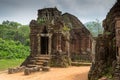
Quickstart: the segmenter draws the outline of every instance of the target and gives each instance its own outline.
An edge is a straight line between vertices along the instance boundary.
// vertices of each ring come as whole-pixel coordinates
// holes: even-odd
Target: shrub
[[[18,58],[24,58],[28,56],[29,54],[29,46],[25,46],[23,45],[19,42],[18,41],[16,42],[12,40],[4,40],[0,38],[0,59],[5,59]]]

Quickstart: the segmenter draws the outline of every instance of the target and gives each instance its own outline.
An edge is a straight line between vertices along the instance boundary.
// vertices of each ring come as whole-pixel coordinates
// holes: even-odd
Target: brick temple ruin
[[[38,16],[37,20],[32,20],[30,23],[30,54],[26,59],[21,65],[20,67],[14,68],[9,68],[8,71],[9,74],[15,73],[23,71],[25,75],[29,75],[31,73],[39,71],[42,69],[44,71],[49,71],[49,70],[51,66],[60,67],[67,67],[71,65],[71,61],[76,61],[77,58],[80,58],[80,60],[90,61],[91,60],[92,44],[92,37],[90,33],[80,21],[74,16],[68,13],[63,14],[56,8],[46,8],[38,10]]]
[[[108,76],[113,78],[109,80],[120,80],[120,0],[117,0],[115,4],[110,10],[106,17],[107,18],[103,21],[104,33],[97,38],[96,47],[95,62],[94,61],[91,67],[91,69],[88,76],[89,76],[89,80],[98,80],[96,79],[103,77],[101,76],[110,75]]]
[[[30,50],[31,50],[30,54],[26,59],[21,65],[22,66],[30,67],[41,66],[56,66],[65,67],[70,65],[70,60],[73,59],[74,61],[74,55],[81,55],[81,58],[90,60],[91,46],[92,46],[91,35],[90,33],[80,21],[74,16],[68,13],[63,14],[56,8],[46,8],[38,10],[38,16],[37,20],[32,20],[30,23]]]

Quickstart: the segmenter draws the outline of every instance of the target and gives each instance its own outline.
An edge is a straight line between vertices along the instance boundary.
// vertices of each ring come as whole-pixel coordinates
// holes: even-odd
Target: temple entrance
[[[41,37],[41,46],[40,44],[41,48],[41,54],[45,55],[48,54],[48,37]]]

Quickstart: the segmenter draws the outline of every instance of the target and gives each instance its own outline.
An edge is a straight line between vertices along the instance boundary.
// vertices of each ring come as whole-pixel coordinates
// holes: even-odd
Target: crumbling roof
[[[40,9],[39,8],[38,13],[40,13],[44,11],[53,12],[53,11],[57,11],[61,13],[61,11],[59,11],[56,7],[54,8],[46,8]]]
[[[66,13],[62,15],[64,21],[66,25],[71,26],[69,27],[78,32],[79,30],[79,32],[83,32],[87,34],[90,34],[89,30],[87,29],[77,17],[71,14],[67,13]]]
[[[114,22],[116,18],[120,17],[120,0],[117,0],[117,1],[110,10],[107,15],[105,20],[103,22],[103,26],[105,30],[106,31],[113,32],[114,34],[115,30],[113,26],[116,24]]]

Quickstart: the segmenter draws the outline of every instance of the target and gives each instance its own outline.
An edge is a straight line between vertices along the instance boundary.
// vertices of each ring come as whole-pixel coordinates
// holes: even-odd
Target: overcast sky
[[[14,21],[18,22],[22,24],[29,24],[29,23],[32,19],[36,19],[37,17],[37,10],[40,9],[50,7],[55,7],[55,6],[63,13],[67,12],[72,14],[79,18],[80,21],[84,23],[91,21],[95,21],[93,20],[97,19],[101,21],[106,17],[107,13],[114,4],[117,1],[115,0],[0,0],[0,22],[1,24],[3,20],[7,20]]]

